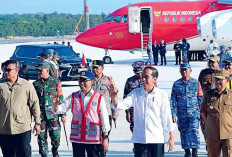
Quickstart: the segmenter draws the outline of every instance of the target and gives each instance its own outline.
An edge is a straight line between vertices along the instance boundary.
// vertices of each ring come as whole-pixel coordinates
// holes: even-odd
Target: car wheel
[[[112,60],[111,57],[107,56],[104,56],[103,59],[104,64],[111,64]]]

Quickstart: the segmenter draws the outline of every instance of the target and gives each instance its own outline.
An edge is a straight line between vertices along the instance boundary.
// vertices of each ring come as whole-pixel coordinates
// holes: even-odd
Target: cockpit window
[[[108,16],[104,21],[104,22],[108,22],[112,20],[114,16]]]
[[[121,16],[119,16],[121,15],[117,16],[114,18],[112,22],[119,23],[120,23]]]
[[[122,18],[121,23],[126,23],[128,20],[128,15],[123,15]]]

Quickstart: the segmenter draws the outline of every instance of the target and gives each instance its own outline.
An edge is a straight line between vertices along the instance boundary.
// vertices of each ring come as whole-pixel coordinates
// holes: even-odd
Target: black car
[[[12,57],[10,59],[16,60],[20,62],[21,68],[19,74],[21,76],[27,79],[36,79],[38,78],[38,74],[36,70],[36,68],[41,62],[38,57],[42,52],[46,52],[49,50],[47,49],[52,49],[56,52],[58,52],[61,64],[59,65],[60,75],[60,80],[63,81],[79,80],[80,74],[81,71],[86,70],[90,70],[91,68],[92,60],[86,58],[87,64],[85,67],[82,67],[82,58],[81,58],[79,53],[75,53],[70,47],[62,45],[54,44],[39,44],[35,45],[21,45],[17,46]]]

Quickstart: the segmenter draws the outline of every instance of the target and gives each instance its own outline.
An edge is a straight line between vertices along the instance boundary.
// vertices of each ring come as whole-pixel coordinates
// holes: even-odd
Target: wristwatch
[[[108,135],[103,135],[103,139],[108,139]]]

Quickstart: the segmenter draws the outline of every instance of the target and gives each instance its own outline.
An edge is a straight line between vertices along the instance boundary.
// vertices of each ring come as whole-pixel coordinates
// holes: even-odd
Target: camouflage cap
[[[180,69],[191,69],[191,68],[190,64],[184,63],[182,64],[180,64]]]
[[[51,56],[47,53],[45,52],[41,52],[43,53],[39,54],[39,56],[44,57],[46,59],[50,57]]]
[[[90,71],[81,71],[80,76],[82,78],[87,79],[91,79],[91,81],[94,77],[94,73]]]
[[[93,67],[99,67],[104,65],[104,62],[101,60],[93,60]]]
[[[228,71],[224,70],[216,70],[215,72],[215,76],[213,77],[220,79],[228,79],[230,76]]]
[[[134,73],[142,73],[144,66],[144,62],[142,61],[137,61],[132,64],[132,65]]]
[[[210,56],[209,60],[213,61],[214,62],[220,62],[220,57],[216,55],[211,55],[213,56]]]
[[[224,63],[232,63],[232,59],[227,59],[222,62]]]
[[[38,66],[37,70],[41,70],[47,68],[45,69],[50,69],[50,65],[47,63],[42,63]]]

